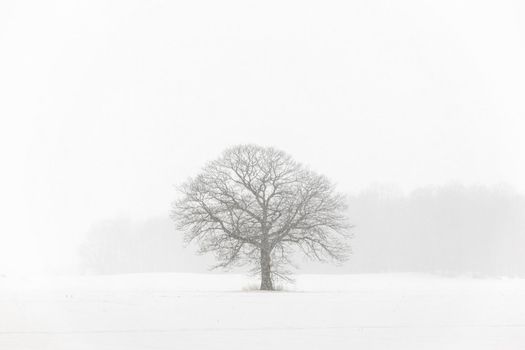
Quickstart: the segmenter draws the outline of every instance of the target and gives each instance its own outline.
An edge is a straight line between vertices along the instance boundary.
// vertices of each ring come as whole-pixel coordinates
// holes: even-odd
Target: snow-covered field
[[[525,349],[525,280],[452,278],[410,274],[358,275],[299,275],[295,285],[282,292],[261,292],[249,290],[256,282],[240,275],[150,274],[76,277],[30,278],[0,277],[0,349],[10,350],[27,349],[43,350],[76,349],[231,349],[437,349]]]

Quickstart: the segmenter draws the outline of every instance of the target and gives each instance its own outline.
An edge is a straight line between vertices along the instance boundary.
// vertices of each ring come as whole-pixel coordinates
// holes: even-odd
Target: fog
[[[7,1],[0,3],[0,212],[0,274],[35,273],[108,273],[142,271],[206,271],[209,260],[181,247],[181,237],[167,217],[178,185],[229,146],[245,142],[275,146],[337,183],[339,190],[349,196],[349,217],[354,225],[353,256],[342,268],[302,263],[302,271],[350,272],[413,271],[514,275],[523,273],[525,261],[517,252],[523,244],[524,225],[523,198],[525,191],[525,103],[525,40],[524,4],[520,1],[480,1],[400,2],[226,1],[169,2],[163,1]],[[112,248],[121,250],[120,261],[107,252]],[[103,258],[88,264],[86,254]]]
[[[348,195],[349,215],[354,226],[352,245],[353,253],[349,261],[339,266],[305,261],[300,255],[296,256],[297,271],[303,273],[417,272],[435,273],[456,276],[525,276],[525,260],[522,247],[525,243],[525,197],[506,187],[467,187],[457,184],[438,187],[432,186],[420,188],[406,195],[392,187],[377,186],[369,188],[356,195]],[[96,224],[88,233],[81,249],[81,267],[83,273],[99,273],[108,274],[134,272],[207,272],[213,261],[211,256],[195,256],[196,246],[183,247],[181,234],[175,230],[169,218],[158,218],[138,222],[117,220]],[[236,269],[240,273],[246,270]]]

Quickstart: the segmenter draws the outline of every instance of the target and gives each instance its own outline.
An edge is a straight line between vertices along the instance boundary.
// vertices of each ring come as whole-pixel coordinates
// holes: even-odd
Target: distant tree
[[[287,266],[292,265],[291,257],[296,248],[312,259],[323,261],[327,260],[342,261],[347,258],[349,251],[348,241],[350,227],[347,223],[345,198],[336,192],[333,185],[326,177],[319,175],[293,160],[289,155],[273,148],[265,148],[253,145],[241,145],[226,150],[220,158],[207,164],[199,175],[189,180],[180,187],[180,198],[173,203],[172,217],[185,235],[185,242],[197,241],[201,253],[213,252],[218,262],[215,268],[250,264],[253,272],[261,276],[260,290],[274,290],[274,278],[287,278]]]

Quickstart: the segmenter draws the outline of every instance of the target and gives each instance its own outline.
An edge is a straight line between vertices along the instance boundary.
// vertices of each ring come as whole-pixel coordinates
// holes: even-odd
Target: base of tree
[[[274,291],[276,290],[272,287],[262,287],[261,285],[260,290],[263,291]]]
[[[261,276],[261,279],[260,290],[269,291],[273,291],[274,289],[273,281],[272,280],[269,273],[268,274]]]

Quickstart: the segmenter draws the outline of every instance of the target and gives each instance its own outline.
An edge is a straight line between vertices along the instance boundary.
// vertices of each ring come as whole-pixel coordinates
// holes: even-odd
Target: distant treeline
[[[82,273],[95,274],[104,274],[150,272],[206,272],[209,260],[204,257],[196,256],[191,248],[184,249],[181,235],[175,231],[174,225],[169,218],[153,218],[145,221],[121,220],[107,220],[92,227],[79,250],[81,264],[80,269]]]
[[[416,190],[407,195],[392,189],[376,187],[348,197],[351,222],[355,225],[352,246],[353,253],[349,261],[340,267],[299,262],[300,272],[337,272],[341,273],[378,272],[426,272],[459,275],[465,274],[484,276],[525,276],[525,197],[506,187],[466,187],[459,184],[439,187],[427,187]],[[180,271],[197,272],[206,271],[206,267],[213,260],[202,257],[196,257],[192,248],[182,249],[182,238],[168,218],[160,218],[138,223],[131,221],[108,221],[94,227],[87,235],[86,242],[81,248],[82,268],[84,272],[103,273]]]
[[[354,255],[348,266],[351,271],[360,272],[406,271],[425,272],[436,272],[456,274],[501,275],[525,275],[525,255],[522,250],[525,245],[525,197],[518,195],[507,187],[466,187],[459,185],[450,185],[443,187],[430,187],[418,189],[407,195],[396,194],[396,192],[383,189],[370,190],[350,198],[351,216],[355,224]]]

